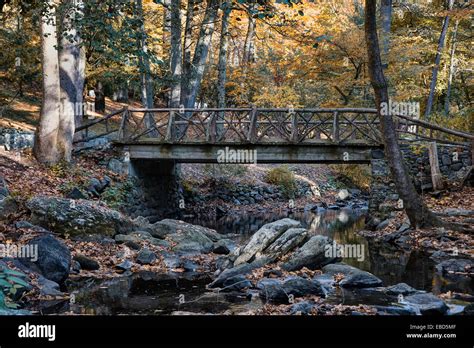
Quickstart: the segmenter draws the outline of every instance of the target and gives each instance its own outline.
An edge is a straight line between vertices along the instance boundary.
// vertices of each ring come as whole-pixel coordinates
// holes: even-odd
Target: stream
[[[403,282],[417,289],[439,294],[449,290],[472,293],[471,283],[450,283],[436,275],[434,262],[428,255],[421,252],[406,252],[387,246],[387,249],[379,247],[370,247],[370,243],[356,233],[364,228],[366,210],[355,211],[343,209],[336,211],[328,210],[321,213],[306,212],[275,212],[258,215],[230,216],[215,220],[184,218],[186,222],[212,228],[223,234],[227,234],[239,244],[243,244],[264,224],[288,217],[300,221],[308,230],[310,235],[322,234],[331,238],[339,244],[359,245],[359,250],[364,252],[353,258],[343,257],[343,262],[358,268],[372,273],[383,280],[385,287]],[[131,276],[131,287],[127,296],[115,299],[109,294],[104,298],[113,298],[97,305],[97,301],[81,301],[70,308],[75,312],[101,314],[188,314],[197,313],[230,314],[244,313],[261,308],[264,302],[258,297],[243,293],[222,293],[205,289],[211,281],[210,275],[184,274],[163,275],[141,274],[137,277]],[[375,292],[365,289],[344,289],[339,288],[326,299],[327,303],[353,305],[363,304],[387,306],[393,303],[393,299],[385,296],[379,292]],[[103,287],[114,294],[121,292],[120,287],[116,288],[107,284]],[[76,289],[81,289],[80,285],[76,283]]]

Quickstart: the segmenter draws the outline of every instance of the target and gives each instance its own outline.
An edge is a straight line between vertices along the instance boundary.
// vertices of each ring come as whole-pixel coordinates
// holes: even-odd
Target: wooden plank
[[[174,127],[175,111],[170,111],[168,123],[166,136],[165,139],[166,142],[170,142],[170,143],[174,141],[175,133],[174,129],[172,128]]]
[[[333,114],[333,130],[332,139],[335,143],[339,143],[340,139],[339,120],[339,115],[338,111],[335,111]]]

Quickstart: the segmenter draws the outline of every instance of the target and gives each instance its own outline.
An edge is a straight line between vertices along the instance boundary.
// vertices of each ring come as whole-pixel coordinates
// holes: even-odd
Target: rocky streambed
[[[152,224],[142,218],[132,220],[118,212],[89,201],[36,196],[26,204],[32,215],[28,220],[15,223],[19,236],[28,233],[35,237],[25,240],[18,236],[18,242],[38,246],[39,260],[3,259],[0,268],[20,270],[28,275],[30,284],[20,292],[18,299],[22,309],[41,314],[57,313],[82,314],[306,314],[390,314],[470,314],[472,310],[472,279],[468,276],[445,281],[446,276],[457,261],[444,260],[444,266],[427,257],[409,253],[401,255],[379,245],[373,250],[367,240],[355,233],[363,228],[364,210],[311,208],[295,213],[283,212],[245,220],[243,230],[221,227],[216,230],[182,221],[167,219]],[[439,295],[449,290],[458,295],[447,298]],[[435,286],[437,279],[443,280],[443,286]],[[419,284],[414,280],[424,278],[425,283]],[[347,247],[345,252],[339,253],[340,247]]]

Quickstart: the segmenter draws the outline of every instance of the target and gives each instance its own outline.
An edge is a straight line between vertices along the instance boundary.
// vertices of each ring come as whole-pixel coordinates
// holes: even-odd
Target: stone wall
[[[34,144],[34,138],[35,136],[33,132],[30,132],[19,130],[12,128],[0,128],[0,146],[4,146],[7,151],[19,150],[27,148],[32,148]]]
[[[469,148],[458,146],[444,145],[438,144],[438,160],[441,173],[446,180],[453,181],[457,181],[461,179],[472,164],[471,152]],[[402,151],[407,165],[414,180],[415,186],[419,191],[428,191],[433,188],[431,178],[431,169],[429,160],[428,149],[426,146],[408,146],[404,145]]]
[[[372,175],[371,192],[369,202],[369,226],[385,219],[396,210],[400,210],[404,207],[399,202],[399,197],[395,185],[391,179],[391,175],[382,150],[374,150],[372,154],[371,167]],[[472,163],[472,154],[470,149],[465,147],[458,146],[438,145],[438,158],[440,170],[444,180],[450,182],[458,182],[464,177]],[[431,191],[433,187],[431,179],[431,169],[429,160],[428,149],[426,146],[414,146],[402,145],[401,148],[407,166],[416,188],[420,192],[427,192]]]

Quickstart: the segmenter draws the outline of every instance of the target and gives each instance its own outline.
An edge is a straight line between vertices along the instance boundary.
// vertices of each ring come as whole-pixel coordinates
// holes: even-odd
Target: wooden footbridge
[[[218,162],[218,151],[256,151],[258,163],[369,163],[372,157],[372,150],[384,148],[379,128],[379,121],[376,109],[364,108],[338,108],[276,109],[252,107],[248,108],[164,109],[142,109],[124,108],[77,128],[75,132],[83,132],[81,142],[104,136],[112,137],[115,145],[128,153],[131,159],[170,160],[177,162],[188,162],[209,163]],[[433,141],[461,146],[472,146],[474,135],[465,132],[443,128],[437,125],[403,115],[394,115],[393,119],[401,142],[414,142]]]

